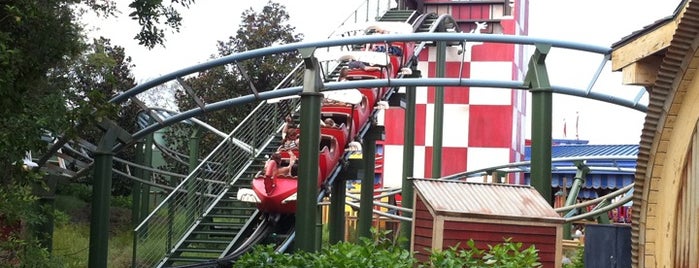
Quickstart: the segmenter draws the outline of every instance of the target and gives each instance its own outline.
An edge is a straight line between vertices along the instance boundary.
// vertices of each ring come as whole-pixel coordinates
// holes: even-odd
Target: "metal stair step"
[[[231,238],[235,235],[230,232],[224,230],[224,231],[201,230],[200,230],[194,230],[196,231],[192,231],[192,235],[207,235],[221,237],[231,237]]]
[[[208,239],[188,239],[183,242],[186,244],[224,244],[226,245],[230,243],[232,241],[228,240],[224,240]]]
[[[189,256],[185,257],[177,256],[176,257],[172,257],[168,258],[168,262],[171,263],[179,262],[194,263],[198,263],[211,260],[211,258],[202,256],[202,257]]]
[[[247,215],[242,215],[224,214],[211,214],[207,216],[211,218],[219,218],[238,219],[247,219],[251,216]]]
[[[197,248],[186,248],[184,249],[177,249],[176,252],[179,252],[181,257],[189,257],[187,256],[182,256],[183,253],[196,253],[198,254],[203,253],[207,253],[219,255],[222,253],[223,248],[221,249],[217,249]]]
[[[204,227],[216,227],[220,228],[239,229],[240,227],[243,223],[237,222],[210,222],[204,223],[200,223],[199,226]]]

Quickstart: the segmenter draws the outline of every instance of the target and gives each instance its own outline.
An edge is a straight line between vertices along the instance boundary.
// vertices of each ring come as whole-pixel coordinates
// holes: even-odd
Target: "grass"
[[[89,216],[84,215],[86,210],[87,203],[73,196],[58,196],[56,200],[56,208],[58,212],[53,238],[53,249],[52,254],[56,259],[57,262],[63,263],[64,267],[75,268],[79,268],[88,267],[89,247],[90,232],[89,225]],[[128,227],[112,225],[113,229],[110,235],[108,245],[108,267],[131,267],[132,246],[133,238],[132,233]],[[88,222],[84,221],[88,218]]]
[[[89,245],[89,226],[85,224],[66,224],[61,226],[57,226],[54,231],[53,244],[53,255],[63,262],[68,267],[88,267]],[[108,267],[131,267],[132,246],[132,236],[131,232],[123,231],[109,238],[108,256]]]

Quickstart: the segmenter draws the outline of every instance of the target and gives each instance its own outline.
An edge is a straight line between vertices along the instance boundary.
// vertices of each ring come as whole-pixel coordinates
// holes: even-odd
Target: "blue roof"
[[[612,145],[591,145],[583,143],[579,144],[560,144],[552,146],[552,158],[562,158],[575,157],[579,158],[592,157],[610,157],[613,159],[595,160],[587,160],[585,165],[597,167],[606,167],[635,169],[636,163],[636,159],[622,159],[614,160],[613,157],[627,158],[637,156],[639,145],[632,144]],[[592,169],[585,178],[585,182],[579,194],[579,198],[597,198],[597,189],[608,189],[612,190],[621,188],[633,182],[634,178],[634,172],[626,170],[596,170]],[[566,177],[566,188],[571,187],[576,170],[573,161],[561,161],[552,163],[553,168],[551,186],[555,188],[560,188],[563,184],[563,178]],[[525,161],[531,160],[531,146],[525,147]],[[530,184],[530,174],[525,172],[525,183]],[[570,167],[569,169],[563,170],[555,170],[564,167]]]
[[[571,145],[566,144],[564,145],[556,145],[552,146],[552,158],[573,157],[600,156],[621,156],[625,157],[632,156],[637,156],[639,145],[635,144],[617,145],[587,145],[589,144],[579,145],[575,144]],[[531,147],[527,146],[525,149],[525,160],[528,161],[531,159]]]

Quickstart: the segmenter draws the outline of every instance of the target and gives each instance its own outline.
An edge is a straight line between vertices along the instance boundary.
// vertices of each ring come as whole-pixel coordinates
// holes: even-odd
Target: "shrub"
[[[87,202],[87,203],[91,202],[92,196],[92,187],[88,185],[81,183],[70,183],[66,184],[59,184],[56,191],[57,195],[64,195],[76,197],[83,201]]]
[[[481,267],[541,267],[538,255],[538,250],[533,246],[522,250],[522,243],[513,242],[508,238],[501,244],[490,246],[488,250],[481,250],[475,247],[475,243],[472,239],[467,242],[469,249],[460,249],[456,246],[445,250],[431,252],[429,263],[419,263],[408,251],[403,249],[386,237],[387,232],[378,233],[373,229],[374,239],[360,238],[358,243],[341,242],[324,248],[319,252],[313,253],[299,251],[293,254],[277,253],[272,245],[258,246],[244,255],[234,263],[233,267],[363,267]]]
[[[488,245],[488,250],[481,250],[475,247],[475,243],[472,239],[467,242],[468,249],[458,249],[458,245],[443,251],[432,251],[430,257],[430,263],[431,267],[510,267],[514,268],[527,267],[541,267],[539,260],[538,251],[533,245],[525,249],[522,249],[523,244],[520,242],[512,242],[510,238],[506,238],[503,243],[494,246]]]
[[[411,257],[409,252],[398,247],[393,244],[390,239],[386,238],[387,232],[379,233],[375,230],[371,230],[374,235],[374,239],[360,238],[358,243],[342,242],[323,248],[320,252],[314,253],[299,251],[292,254],[278,253],[274,251],[274,247],[270,245],[262,246],[257,246],[253,251],[246,254],[236,261],[233,267],[345,267],[349,268],[356,267],[412,267],[417,263],[415,259]]]
[[[577,248],[575,256],[571,259],[571,263],[569,264],[564,264],[563,268],[584,268],[584,248],[585,247],[581,246]]]

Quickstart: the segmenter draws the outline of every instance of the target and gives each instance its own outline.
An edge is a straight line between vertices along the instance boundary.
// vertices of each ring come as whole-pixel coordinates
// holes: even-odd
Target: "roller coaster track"
[[[269,153],[278,146],[279,137],[275,135],[263,142],[256,157],[243,168],[248,171],[238,173],[235,180],[225,189],[221,192],[195,222],[192,226],[181,232],[183,234],[179,241],[168,240],[171,248],[156,266],[163,267],[215,267],[232,261],[259,243],[271,243],[277,245],[277,251],[281,252],[287,250],[293,242],[295,235],[293,228],[293,219],[275,220],[283,216],[263,214],[256,210],[249,208],[237,215],[238,219],[247,218],[244,224],[233,227],[229,224],[225,224],[219,219],[226,214],[213,215],[218,210],[227,210],[229,214],[236,210],[232,207],[245,205],[237,204],[232,206],[229,204],[236,201],[233,197],[238,188],[249,185],[250,181],[244,179],[253,177],[254,172],[261,170],[261,164],[264,160],[263,154]],[[412,11],[389,11],[382,17],[381,21],[401,21],[411,23],[414,27],[414,32],[434,32],[447,29],[458,32],[458,25],[447,15],[438,16],[434,14],[419,15]],[[320,202],[327,194],[329,187],[342,171],[343,167],[342,163],[348,159],[350,153],[346,152],[340,162],[333,170],[318,194],[317,201]],[[416,46],[416,50],[405,66],[411,66],[417,63],[417,56],[428,42],[422,42]],[[339,66],[327,69],[332,71],[325,75],[328,79],[338,76]],[[303,79],[298,79],[302,69],[297,69],[287,77],[294,77],[297,83],[301,83]],[[367,123],[359,129],[358,136],[363,137],[371,125]],[[146,232],[141,230],[150,229],[144,221],[136,230],[137,234]],[[381,100],[387,100],[398,88],[392,88]],[[187,195],[200,194],[202,190],[190,190]],[[211,240],[221,244],[226,244],[225,247],[212,246]],[[181,185],[174,190],[181,191],[185,188],[193,188]],[[298,110],[299,103],[288,104]],[[133,266],[141,266],[140,261],[135,261]],[[162,205],[155,209],[162,211],[165,206]],[[209,257],[217,253],[219,257]],[[148,217],[155,220],[155,215]],[[373,111],[372,118],[377,113]],[[168,214],[163,211],[159,214]],[[204,162],[212,160],[207,158]]]
[[[255,172],[261,169],[268,148],[275,148],[279,141],[277,134],[282,127],[266,120],[273,118],[299,105],[291,101],[284,103],[290,109],[265,106],[263,102],[208,156],[202,160],[198,169],[187,175],[179,186],[166,188],[170,193],[135,230],[134,267],[171,266],[175,264],[193,263],[222,258],[237,250],[243,244],[250,240],[244,229],[256,230],[254,226],[262,224],[254,209],[238,203],[232,198],[240,186],[249,186],[249,180]],[[411,40],[442,40],[450,42],[493,42],[527,44],[545,43],[557,48],[568,48],[606,55],[603,63],[608,60],[610,48],[576,44],[568,42],[506,35],[439,34],[434,32],[456,32],[456,24],[446,15],[427,14],[415,19],[412,24],[419,27],[414,32],[423,33],[409,36]],[[131,134],[128,141],[121,141],[111,150],[116,152],[151,134],[157,130],[207,112],[220,110],[241,103],[248,103],[298,93],[304,75],[300,64],[277,88],[253,95],[248,95],[209,104],[172,116]],[[377,37],[337,39],[329,39],[315,42],[283,45],[238,53],[171,73],[143,83],[111,99],[109,103],[120,103],[162,83],[209,68],[278,52],[307,47],[310,43],[314,46],[323,47],[349,44],[358,40],[364,43],[378,41]],[[326,83],[326,89],[331,90],[347,87],[410,86],[466,86],[526,89],[520,81],[504,81],[476,80],[459,77],[452,78],[403,79],[347,82],[342,85],[338,83]],[[639,101],[642,95],[640,91],[635,100],[620,100],[614,97],[589,91],[601,70],[597,71],[587,90],[581,91],[552,85],[553,92],[601,100],[642,111],[646,109]],[[40,167],[69,141],[65,138],[59,138],[36,164]],[[417,55],[423,47],[435,41],[422,41],[416,48],[410,65],[416,63]],[[397,35],[392,37],[379,37],[383,40],[408,41],[407,36]],[[182,247],[194,245],[191,257],[181,255]],[[283,241],[287,245],[293,241],[293,232]],[[92,163],[85,162],[85,167],[80,172],[87,170]],[[337,166],[334,175],[340,172]],[[325,76],[331,77],[334,71]],[[332,67],[325,70],[337,70]]]

